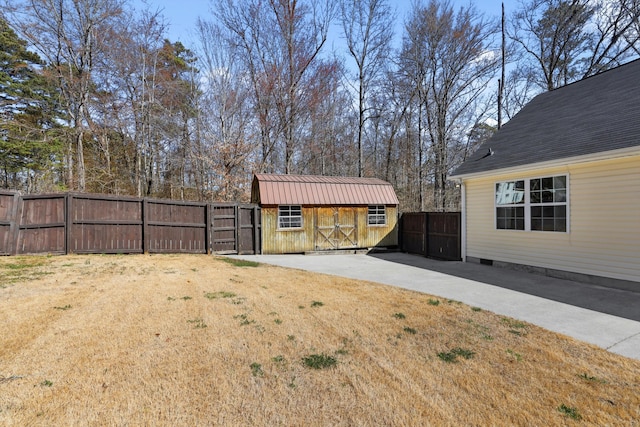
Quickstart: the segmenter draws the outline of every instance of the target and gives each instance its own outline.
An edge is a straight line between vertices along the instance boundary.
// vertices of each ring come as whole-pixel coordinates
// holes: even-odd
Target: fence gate
[[[400,222],[401,249],[405,252],[418,254],[433,258],[448,260],[461,260],[461,212],[418,212],[416,213],[403,213]]]
[[[416,213],[404,213],[401,218],[401,234],[400,238],[402,246],[402,250],[409,253],[418,254],[425,256],[427,255],[427,212],[418,212]]]
[[[237,254],[255,254],[260,253],[261,241],[261,211],[259,207],[255,205],[238,205],[237,210],[238,231],[237,234]]]
[[[213,252],[222,253],[236,253],[237,249],[236,244],[237,238],[236,205],[228,204],[216,204],[211,207],[211,247]]]
[[[261,243],[261,213],[260,209],[257,205],[227,204],[222,203],[211,205],[211,247],[213,252],[221,253],[254,254],[260,253]]]
[[[427,256],[447,260],[461,260],[461,216],[460,212],[441,212],[437,213],[428,213],[428,219]]]
[[[315,241],[316,250],[331,250],[353,248],[358,247],[357,232],[357,217],[355,208],[333,207],[329,208],[315,208],[315,222],[316,226]]]

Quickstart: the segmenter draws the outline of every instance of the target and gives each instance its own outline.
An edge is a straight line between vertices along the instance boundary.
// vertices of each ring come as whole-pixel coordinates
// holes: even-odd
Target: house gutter
[[[628,157],[640,156],[640,146],[636,146],[627,148],[579,156],[569,157],[549,161],[530,164],[525,164],[502,168],[449,176],[448,179],[455,182],[461,183],[466,179],[514,173],[518,173],[530,171],[538,169],[558,167],[562,167],[568,164],[575,164],[617,159]]]
[[[466,249],[467,243],[466,232],[467,226],[466,203],[466,186],[464,181],[460,180],[461,190],[461,258],[463,262],[466,262]]]

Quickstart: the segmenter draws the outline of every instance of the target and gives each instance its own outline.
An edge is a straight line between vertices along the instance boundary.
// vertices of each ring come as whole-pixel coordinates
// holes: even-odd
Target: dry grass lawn
[[[130,425],[313,426],[413,426],[508,425],[531,426],[569,425],[640,426],[640,363],[545,330],[452,301],[385,286],[264,265],[238,266],[212,256],[176,255],[7,257],[0,259],[0,426]]]

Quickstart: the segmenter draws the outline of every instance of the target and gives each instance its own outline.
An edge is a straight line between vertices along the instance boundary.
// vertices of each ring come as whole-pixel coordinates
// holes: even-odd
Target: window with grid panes
[[[552,231],[565,232],[567,229],[566,225],[567,221],[567,193],[566,176],[549,177],[533,179],[529,180],[529,187],[531,218],[530,223],[532,231]]]
[[[384,205],[372,205],[368,207],[368,225],[386,225],[386,209]]]
[[[496,204],[496,229],[521,230],[525,230],[525,187],[524,180],[502,182],[496,184],[495,202]]]
[[[284,205],[278,207],[278,229],[302,228],[302,213],[300,205]]]
[[[496,229],[502,229],[537,231],[568,232],[568,188],[566,175],[555,176],[500,182],[496,184],[495,200],[496,210]]]

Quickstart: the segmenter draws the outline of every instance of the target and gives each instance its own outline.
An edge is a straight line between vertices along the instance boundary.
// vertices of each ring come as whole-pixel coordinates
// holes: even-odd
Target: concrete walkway
[[[615,353],[640,360],[640,284],[638,291],[621,290],[586,284],[517,271],[469,263],[437,261],[418,256],[399,253],[387,253],[372,255],[244,255],[235,257],[270,264],[356,279],[360,279],[409,289],[453,300],[528,322],[545,328],[601,347]]]

